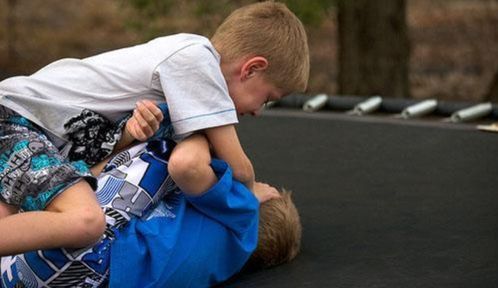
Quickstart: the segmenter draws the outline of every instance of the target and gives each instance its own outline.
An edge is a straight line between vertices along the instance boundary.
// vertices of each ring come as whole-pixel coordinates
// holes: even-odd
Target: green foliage
[[[209,33],[232,11],[237,8],[258,1],[254,0],[222,0],[212,1],[190,0],[121,0],[124,5],[130,8],[137,13],[138,17],[134,17],[127,20],[126,27],[142,35],[143,40],[147,40],[162,35],[169,33],[179,32],[178,29],[182,29],[187,30],[182,32],[188,32],[204,34]],[[286,4],[303,22],[306,26],[317,26],[321,24],[323,20],[327,15],[329,8],[335,5],[337,0],[279,0]],[[174,23],[177,23],[176,28]]]
[[[327,15],[327,11],[330,7],[335,6],[337,0],[284,0],[283,2],[288,6],[290,10],[294,12],[301,20],[305,25],[319,25]]]
[[[147,16],[152,17],[156,17],[162,15],[168,14],[173,5],[175,1],[173,0],[126,0],[131,6],[140,12]]]
[[[219,13],[225,10],[229,3],[225,3],[228,1],[198,1],[195,5],[195,15],[201,17],[204,15],[209,15]]]
[[[335,5],[337,0],[283,0],[294,13],[306,24],[319,24],[326,15],[327,10],[331,7]],[[158,17],[166,15],[175,11],[171,11],[182,1],[174,0],[123,0],[143,15],[149,17]],[[194,16],[200,17],[198,16],[221,14],[228,14],[229,11],[241,6],[256,1],[229,1],[225,0],[211,1],[195,1],[191,0],[186,3],[194,7]]]

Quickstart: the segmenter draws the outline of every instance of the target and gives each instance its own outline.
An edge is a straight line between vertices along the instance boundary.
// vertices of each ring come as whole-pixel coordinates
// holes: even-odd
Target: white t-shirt
[[[84,109],[92,110],[104,116],[113,122],[117,122],[133,110],[137,101],[144,99],[154,100],[160,103],[167,101],[176,139],[181,139],[196,130],[237,123],[237,116],[234,104],[229,95],[227,85],[220,68],[220,56],[206,37],[190,34],[178,34],[157,38],[147,43],[108,52],[84,59],[63,59],[48,65],[30,76],[13,77],[0,82],[0,104],[13,110],[41,126],[62,141],[67,141],[65,123],[81,114]]]

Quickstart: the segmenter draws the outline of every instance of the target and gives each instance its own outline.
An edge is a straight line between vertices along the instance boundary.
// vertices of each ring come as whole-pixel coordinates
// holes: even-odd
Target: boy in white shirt
[[[181,34],[158,38],[144,44],[109,52],[83,59],[65,59],[57,61],[26,77],[14,77],[0,82],[0,201],[0,236],[0,255],[9,255],[31,250],[59,247],[83,247],[97,241],[103,233],[105,224],[104,217],[94,195],[95,181],[85,164],[93,165],[136,140],[144,141],[153,135],[158,128],[163,116],[153,102],[167,102],[172,124],[170,131],[171,137],[183,144],[173,152],[168,170],[181,190],[193,193],[207,190],[217,179],[210,166],[209,148],[184,139],[193,133],[204,133],[214,153],[232,167],[235,178],[253,190],[255,183],[253,166],[240,145],[234,126],[237,121],[237,113],[257,115],[264,103],[277,100],[294,91],[302,91],[306,88],[309,71],[309,56],[305,31],[299,19],[282,4],[269,1],[245,6],[234,11],[218,29],[211,40],[197,35]],[[128,120],[126,116],[135,108],[134,116]],[[20,209],[27,213],[15,214]]]

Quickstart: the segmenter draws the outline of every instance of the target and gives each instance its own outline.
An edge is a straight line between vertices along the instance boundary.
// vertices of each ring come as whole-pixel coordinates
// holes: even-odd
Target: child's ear
[[[264,57],[260,56],[257,56],[250,58],[246,61],[242,67],[242,75],[244,79],[247,79],[252,77],[256,75],[257,73],[262,72],[266,70],[268,66],[268,60]]]

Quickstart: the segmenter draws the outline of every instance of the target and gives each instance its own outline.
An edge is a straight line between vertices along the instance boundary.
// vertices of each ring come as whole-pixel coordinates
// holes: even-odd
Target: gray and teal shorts
[[[92,187],[96,189],[96,180],[92,175],[85,161],[70,161],[65,157],[63,157],[57,148],[47,137],[41,128],[13,111],[0,106],[0,201],[16,206],[22,211],[44,210],[55,197],[74,184],[82,179],[87,180]]]

